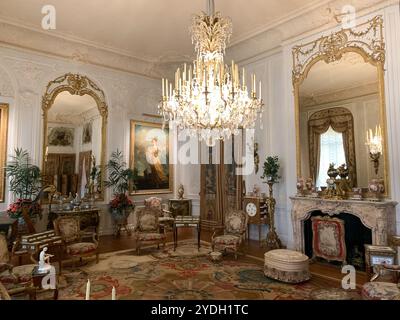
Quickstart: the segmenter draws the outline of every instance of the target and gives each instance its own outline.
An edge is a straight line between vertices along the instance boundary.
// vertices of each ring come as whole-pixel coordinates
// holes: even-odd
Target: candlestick
[[[260,80],[259,82],[259,95],[260,101],[262,98],[262,84]]]
[[[116,290],[114,286],[112,289],[112,300],[116,300]]]
[[[90,300],[90,292],[91,284],[89,279],[88,279],[86,287],[86,295],[85,300]]]
[[[164,97],[165,90],[164,83],[164,78],[162,78],[162,97]]]

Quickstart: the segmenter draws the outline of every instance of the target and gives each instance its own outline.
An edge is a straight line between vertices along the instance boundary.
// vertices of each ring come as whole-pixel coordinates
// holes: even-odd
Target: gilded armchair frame
[[[375,17],[353,28],[342,29],[328,36],[323,36],[313,41],[292,48],[293,63],[292,78],[294,94],[296,133],[296,154],[297,176],[302,178],[301,165],[300,117],[300,87],[308,75],[311,69],[317,62],[322,61],[330,63],[340,60],[344,54],[349,52],[356,53],[363,57],[364,61],[376,67],[378,83],[380,116],[382,125],[383,143],[382,149],[384,168],[385,197],[388,197],[390,193],[387,135],[387,124],[385,102],[384,68],[385,62],[385,46],[383,32],[383,19],[380,15]]]

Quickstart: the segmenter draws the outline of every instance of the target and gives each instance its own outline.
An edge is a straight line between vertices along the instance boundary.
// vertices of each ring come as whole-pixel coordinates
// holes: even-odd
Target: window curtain
[[[352,186],[357,186],[356,161],[355,149],[354,130],[354,122],[352,113],[348,109],[339,107],[337,108],[333,108],[322,110],[312,114],[308,122],[309,152],[310,171],[311,177],[315,184],[319,173],[320,153],[320,136],[328,130],[330,126],[334,129],[333,130],[343,135],[343,141],[346,161],[349,171],[349,177]]]

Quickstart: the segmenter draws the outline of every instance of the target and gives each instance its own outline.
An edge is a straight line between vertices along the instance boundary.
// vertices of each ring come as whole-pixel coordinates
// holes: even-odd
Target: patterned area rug
[[[297,300],[312,299],[314,292],[323,288],[309,282],[297,285],[286,284],[272,280],[263,275],[263,263],[256,260],[252,262],[241,257],[236,261],[226,257],[219,263],[213,263],[207,255],[212,250],[207,246],[202,245],[202,250],[198,251],[196,246],[192,244],[181,244],[175,253],[170,245],[165,252],[153,249],[143,250],[143,256],[136,256],[134,251],[127,251],[101,255],[99,264],[91,262],[75,271],[66,271],[60,279],[59,299],[64,300],[84,299],[87,279],[91,280],[91,300],[110,300],[112,287],[116,287],[117,299],[126,300],[171,300],[255,300],[259,299],[276,300]]]

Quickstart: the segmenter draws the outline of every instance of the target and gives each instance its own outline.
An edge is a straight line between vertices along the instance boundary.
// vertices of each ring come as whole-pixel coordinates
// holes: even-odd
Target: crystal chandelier
[[[202,13],[193,17],[190,31],[197,55],[196,60],[189,67],[185,64],[182,69],[178,68],[175,74],[174,84],[162,78],[162,100],[159,105],[159,111],[165,122],[174,121],[179,129],[188,130],[191,135],[205,141],[208,146],[213,146],[217,140],[229,139],[233,135],[239,135],[240,129],[253,128],[258,116],[261,120],[263,102],[261,96],[261,81],[257,92],[255,75],[251,75],[251,92],[249,93],[245,81],[246,76],[244,68],[240,73],[238,66],[232,61],[231,66],[225,65],[224,60],[226,45],[232,35],[232,23],[230,19],[222,17],[219,12],[214,13],[214,0],[208,0],[208,13]]]

